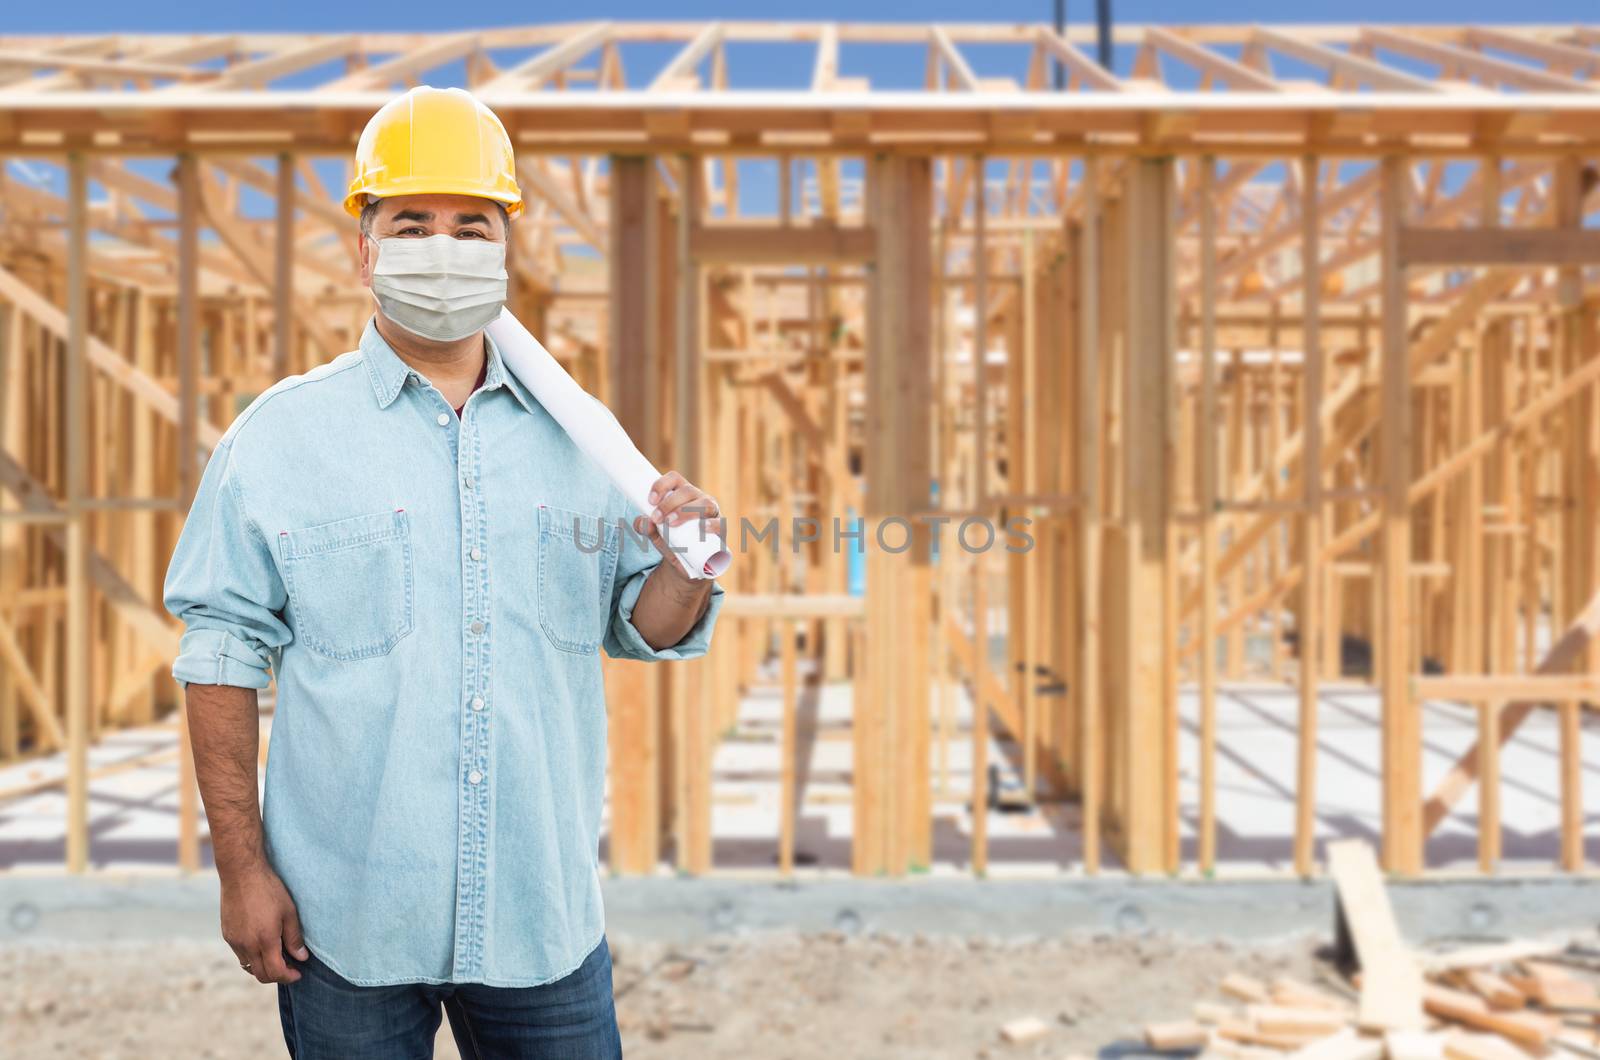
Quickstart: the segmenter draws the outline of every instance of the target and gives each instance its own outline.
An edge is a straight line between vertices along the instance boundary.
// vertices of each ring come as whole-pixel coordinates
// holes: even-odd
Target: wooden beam
[[[294,289],[296,189],[296,171],[291,154],[285,152],[278,155],[276,208],[275,213],[274,300],[274,319],[273,374],[280,378],[288,374],[293,360],[294,315],[290,309],[289,299]]]
[[[1512,676],[1519,681],[1535,680],[1548,676],[1572,680],[1570,670],[1581,664],[1600,632],[1600,591],[1597,591],[1540,661],[1532,676]],[[1476,743],[1461,756],[1428,798],[1423,811],[1422,830],[1424,836],[1432,833],[1449,814],[1452,808],[1466,793],[1479,776],[1482,750]],[[1511,740],[1522,723],[1542,705],[1541,699],[1515,699],[1503,708],[1496,738],[1502,747]]]
[[[140,400],[160,417],[174,424],[179,422],[178,402],[166,387],[128,362],[122,354],[92,335],[88,339],[88,354],[94,366]],[[0,267],[0,295],[51,334],[65,342],[69,328],[66,314],[8,270]],[[197,444],[207,452],[216,445],[223,431],[206,421],[198,426]]]
[[[1302,579],[1295,634],[1300,658],[1298,740],[1294,857],[1297,873],[1307,877],[1312,874],[1316,816],[1318,727],[1319,637],[1339,637],[1338,629],[1321,629],[1323,580],[1316,566],[1323,534],[1323,456],[1322,451],[1323,357],[1320,332],[1322,283],[1320,264],[1323,215],[1320,204],[1320,163],[1316,156],[1306,156],[1301,163],[1301,240],[1303,384],[1301,422],[1303,426],[1302,478],[1304,511],[1300,527],[1300,557],[1308,576]]]
[[[1405,181],[1409,161],[1402,156],[1387,156],[1382,164],[1382,313],[1380,453],[1382,493],[1379,577],[1376,586],[1381,644],[1378,660],[1378,683],[1382,698],[1384,797],[1384,864],[1391,872],[1416,873],[1423,867],[1419,780],[1422,766],[1420,720],[1410,694],[1409,676],[1417,668],[1408,566],[1411,560],[1410,488],[1413,444],[1411,378],[1407,336],[1407,296],[1404,266],[1399,253],[1399,235],[1405,213]]]
[[[534,191],[552,207],[573,229],[579,236],[603,255],[610,248],[606,229],[545,171],[542,159],[534,159],[517,165],[517,172],[525,194],[530,190]]]
[[[1600,231],[1582,228],[1433,228],[1402,226],[1399,236],[1399,258],[1407,266],[1580,266],[1600,264]]]
[[[1371,26],[1361,29],[1361,38],[1383,48],[1440,66],[1441,76],[1449,76],[1456,71],[1477,76],[1528,91],[1553,92],[1593,92],[1600,88],[1565,76],[1529,67],[1444,43],[1425,39],[1403,31]]]
[[[970,92],[982,91],[979,81],[944,27],[936,25],[929,28],[930,47],[943,59],[950,74],[962,90]]]
[[[1490,48],[1522,55],[1544,63],[1551,68],[1564,68],[1581,78],[1592,77],[1600,67],[1600,54],[1591,49],[1535,38],[1519,30],[1509,28],[1475,25],[1464,28],[1463,41],[1480,49]]]
[[[66,871],[82,874],[88,869],[89,845],[88,751],[93,691],[91,664],[93,637],[89,573],[90,529],[86,503],[89,493],[89,445],[91,437],[87,343],[89,226],[87,212],[88,161],[80,151],[68,155],[68,259],[66,301],[68,330],[63,378],[63,420],[66,509],[69,518],[66,525],[66,678],[65,699],[68,781],[67,786]]]
[[[333,60],[361,52],[360,39],[352,34],[347,36],[315,37],[294,46],[284,47],[273,53],[224,69],[219,76],[201,86],[208,90],[252,88],[260,88],[277,79]]]
[[[1036,30],[1036,39],[1054,59],[1061,63],[1072,75],[1094,89],[1111,92],[1125,92],[1134,87],[1108,71],[1067,40],[1047,28],[1041,27]]]
[[[407,80],[425,71],[461,58],[480,48],[481,36],[476,31],[445,36],[400,52],[386,61],[354,71],[318,87],[318,91],[332,93],[386,87],[397,81]]]
[[[67,745],[67,738],[54,711],[54,707],[30,666],[16,635],[15,629],[0,614],[0,660],[8,667],[17,689],[33,717],[37,732],[38,747],[43,750],[57,750]]]
[[[1435,676],[1420,676],[1413,678],[1413,695],[1419,700],[1459,700],[1473,703],[1491,700],[1528,700],[1538,704],[1553,705],[1563,700],[1576,699],[1600,700],[1600,675],[1535,673],[1531,674],[1454,674]]]
[[[833,23],[827,23],[822,28],[819,35],[811,82],[811,91],[815,93],[832,91],[837,76],[838,64],[838,26]]]
[[[1266,47],[1298,60],[1324,69],[1375,89],[1392,91],[1436,94],[1446,92],[1445,86],[1392,68],[1346,51],[1339,51],[1308,39],[1303,32],[1261,26],[1253,29],[1252,38]]]
[[[861,264],[872,260],[877,236],[871,226],[843,227],[828,225],[780,228],[764,225],[711,225],[696,223],[691,232],[691,255],[696,262],[705,265],[772,265],[795,264],[824,265]]]
[[[1217,664],[1216,614],[1218,605],[1217,558],[1218,459],[1216,434],[1218,429],[1216,311],[1217,289],[1216,237],[1217,229],[1216,160],[1210,154],[1200,159],[1197,191],[1201,243],[1199,269],[1201,324],[1199,355],[1201,362],[1200,406],[1196,427],[1198,433],[1199,495],[1201,518],[1199,549],[1200,602],[1199,606],[1200,782],[1197,862],[1202,875],[1214,871],[1216,856],[1216,720]]]
[[[1082,159],[1082,212],[1079,232],[1077,381],[1075,418],[1077,489],[1083,500],[1078,514],[1077,559],[1080,642],[1076,654],[1079,774],[1084,871],[1092,875],[1099,870],[1104,767],[1101,720],[1104,715],[1102,670],[1102,580],[1101,463],[1104,444],[1100,362],[1101,234],[1100,160],[1091,155]]]
[[[649,87],[648,91],[657,92],[686,88],[694,78],[695,69],[711,50],[721,42],[724,34],[723,23],[713,22],[704,27],[658,74]]]
[[[614,24],[609,21],[600,21],[588,25],[557,44],[514,67],[478,88],[475,94],[485,97],[516,91],[527,91],[537,89],[546,81],[568,68],[591,52],[608,44],[614,34]]]
[[[1164,239],[1170,207],[1171,158],[1140,158],[1127,169],[1123,263],[1126,270],[1125,362],[1121,380],[1121,488],[1123,508],[1120,542],[1113,563],[1111,591],[1121,597],[1119,626],[1108,644],[1118,677],[1108,684],[1117,697],[1112,706],[1122,733],[1113,745],[1120,760],[1114,766],[1121,785],[1119,830],[1123,843],[1123,859],[1130,873],[1147,873],[1164,868],[1168,786],[1176,782],[1176,763],[1167,761],[1167,667],[1176,663],[1167,654],[1166,609],[1176,604],[1168,599],[1167,554],[1169,472],[1173,441],[1171,315],[1174,311],[1171,249]]]
[[[602,394],[618,420],[648,459],[661,460],[658,403],[652,399],[656,389],[642,382],[660,378],[661,308],[657,279],[661,248],[655,159],[649,156],[614,156],[610,157],[610,295],[606,336],[608,360]],[[662,758],[659,683],[649,663],[614,659],[608,663],[607,687],[611,772],[611,813],[610,856],[612,872],[635,874],[653,872],[660,856]]]
[[[1161,27],[1151,26],[1145,30],[1145,42],[1233,88],[1249,91],[1282,92],[1286,88],[1269,75],[1250,68],[1224,55]]]

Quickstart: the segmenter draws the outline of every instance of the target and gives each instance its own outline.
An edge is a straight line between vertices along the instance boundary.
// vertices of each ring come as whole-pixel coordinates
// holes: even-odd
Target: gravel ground
[[[1066,1057],[1137,1039],[1145,1021],[1185,1018],[1194,999],[1218,999],[1216,985],[1228,971],[1313,978],[1313,943],[1304,939],[1263,948],[1191,943],[1146,936],[1024,940],[969,938],[775,934],[710,940],[690,947],[612,939],[616,998],[626,1055],[633,1060],[860,1060],[882,1058]],[[284,1056],[274,989],[242,974],[220,940],[216,944],[100,945],[29,944],[0,950],[0,1053],[18,1060],[65,1057],[99,1060],[225,1060]],[[1009,1045],[998,1036],[1001,1025],[1027,1015],[1047,1021],[1051,1029],[1041,1041]],[[443,1025],[436,1054],[442,1060],[460,1060]]]

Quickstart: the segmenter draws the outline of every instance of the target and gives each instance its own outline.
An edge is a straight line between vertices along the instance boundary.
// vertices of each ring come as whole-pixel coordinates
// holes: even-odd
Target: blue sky
[[[573,7],[501,0],[479,0],[467,5],[411,0],[389,0],[382,4],[334,4],[304,0],[259,0],[252,2],[129,4],[122,0],[79,0],[61,5],[16,1],[0,17],[0,33],[38,32],[463,29],[591,17],[642,19],[752,18],[911,21],[1013,21],[1051,18],[1052,0],[801,0],[718,0],[629,0]],[[1568,22],[1598,19],[1595,0],[1545,0],[1525,5],[1511,5],[1502,0],[1300,0],[1288,5],[1276,0],[1112,0],[1117,19],[1130,22],[1339,21],[1427,22],[1508,21]],[[1093,0],[1068,0],[1069,21],[1092,20]]]

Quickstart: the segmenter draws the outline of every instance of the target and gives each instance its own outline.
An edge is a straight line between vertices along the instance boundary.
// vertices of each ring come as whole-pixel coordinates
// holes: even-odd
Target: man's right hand
[[[221,923],[223,937],[242,964],[262,983],[292,983],[303,974],[285,961],[285,951],[299,961],[308,958],[296,907],[285,885],[270,867],[262,867],[224,877],[221,892]]]

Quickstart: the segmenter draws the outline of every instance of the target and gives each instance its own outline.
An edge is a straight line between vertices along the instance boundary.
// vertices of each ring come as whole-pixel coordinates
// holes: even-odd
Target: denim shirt
[[[690,659],[706,653],[724,590],[716,585],[707,611],[676,646],[654,651],[630,622],[634,604],[661,554],[629,528],[636,512],[511,373],[488,338],[486,374],[458,419],[442,394],[394,353],[369,320],[358,349],[271,386],[236,417],[209,459],[165,578],[164,606],[187,625],[171,672],[178,681],[258,688],[279,682],[262,802],[265,853],[296,902],[308,949],[347,979],[360,985],[460,982],[529,987],[576,969],[603,936],[598,851],[608,751],[601,655],[643,660]]]

